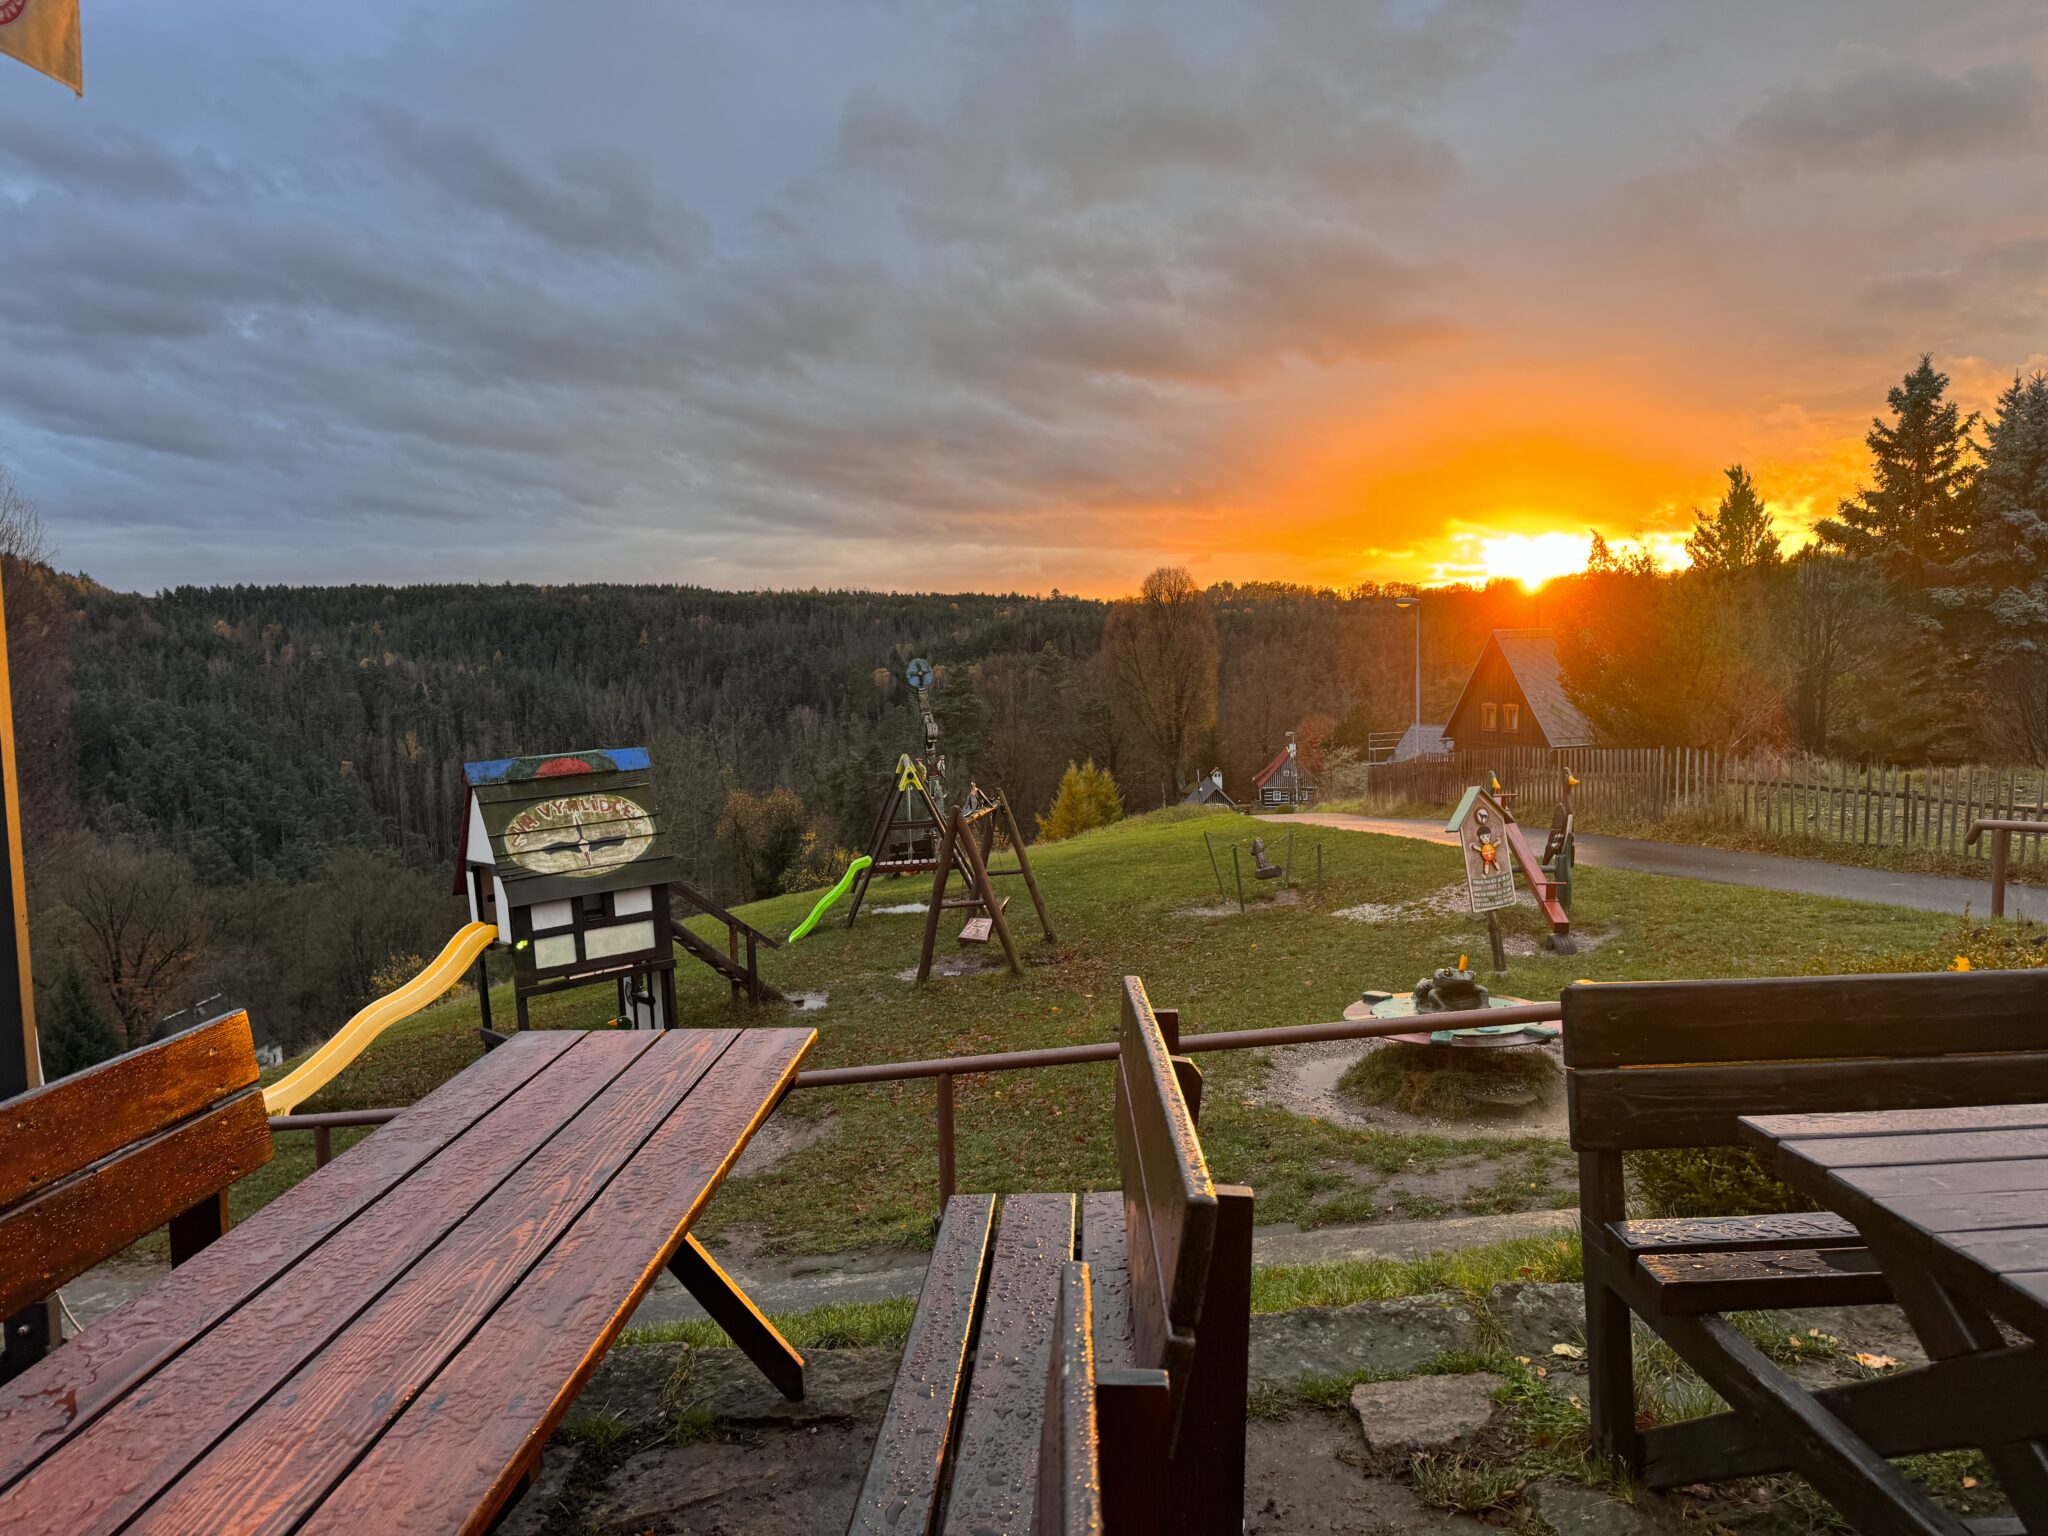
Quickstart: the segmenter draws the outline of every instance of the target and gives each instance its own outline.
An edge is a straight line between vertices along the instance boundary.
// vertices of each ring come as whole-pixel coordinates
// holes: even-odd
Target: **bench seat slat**
[[[1821,1249],[1639,1255],[1635,1268],[1653,1286],[1658,1310],[1664,1316],[1692,1316],[1733,1311],[1752,1311],[1799,1307],[1871,1305],[1890,1301],[1891,1292],[1872,1254],[1863,1248]]]
[[[1081,1258],[1089,1265],[1093,1315],[1093,1350],[1098,1369],[1137,1365],[1131,1325],[1131,1300],[1126,1220],[1122,1194],[1118,1190],[1083,1194],[1080,1245]]]
[[[955,1195],[947,1204],[887,1410],[848,1536],[896,1536],[929,1531],[946,1466],[984,1280],[995,1213],[994,1195]]]
[[[1075,1198],[1070,1194],[1023,1194],[1004,1197],[986,1289],[984,1312],[975,1347],[970,1390],[962,1417],[952,1488],[942,1529],[949,1536],[1026,1530],[1035,1504],[1040,1422],[1062,1270],[1074,1252]]]
[[[1095,1369],[1089,1265],[1075,1260],[1063,1266],[1045,1392],[1033,1536],[1100,1536],[1105,1527],[1094,1383]]]
[[[1610,1227],[1626,1250],[1637,1253],[1734,1252],[1755,1249],[1862,1246],[1864,1239],[1852,1222],[1830,1211],[1739,1217],[1710,1217],[1643,1219],[1612,1223]]]

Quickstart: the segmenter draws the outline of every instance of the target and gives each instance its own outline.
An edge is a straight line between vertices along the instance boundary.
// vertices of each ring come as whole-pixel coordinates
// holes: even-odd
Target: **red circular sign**
[[[25,10],[28,0],[0,0],[0,27],[14,22]]]

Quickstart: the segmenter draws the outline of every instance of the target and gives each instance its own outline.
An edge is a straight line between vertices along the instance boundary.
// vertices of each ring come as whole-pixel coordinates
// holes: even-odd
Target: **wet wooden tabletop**
[[[2036,1337],[2048,1341],[2048,1103],[1903,1111],[1880,1111],[1750,1117],[1740,1121],[1744,1136],[1769,1152],[1779,1177],[1852,1220],[1879,1251],[1926,1263],[1941,1282]]]
[[[520,1033],[0,1391],[0,1529],[17,1536],[111,1532],[482,1531],[535,1464],[547,1436],[795,1073],[815,1034],[805,1029]]]

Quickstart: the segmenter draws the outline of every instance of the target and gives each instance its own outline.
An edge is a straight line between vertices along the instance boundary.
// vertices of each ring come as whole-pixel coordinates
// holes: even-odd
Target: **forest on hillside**
[[[905,663],[929,657],[950,783],[1004,788],[1024,821],[1066,831],[1097,815],[1164,805],[1213,766],[1237,794],[1295,732],[1309,767],[1340,792],[1360,769],[1370,735],[1411,721],[1418,636],[1425,720],[1442,722],[1489,630],[1537,624],[1555,629],[1565,688],[1610,743],[1833,754],[1892,764],[2048,762],[2048,376],[2017,377],[1982,421],[1949,399],[1947,378],[1922,358],[1871,422],[1867,479],[1788,556],[1764,488],[1738,463],[1717,506],[1695,512],[1687,568],[1673,573],[1593,535],[1586,570],[1530,593],[1513,584],[1415,589],[1198,584],[1165,567],[1115,603],[1061,596],[718,591],[680,586],[217,587],[127,595],[64,572],[39,521],[0,472],[0,582],[5,584],[38,990],[54,1031],[86,1058],[146,1039],[167,1017],[239,1003],[288,1044],[324,1034],[435,951],[459,916],[451,888],[465,760],[637,743],[652,752],[665,824],[696,880],[734,901],[826,882],[862,838],[896,756],[923,744]],[[1069,804],[1053,809],[1070,766],[1092,764]]]
[[[245,1005],[287,1043],[322,1035],[440,944],[458,917],[449,889],[467,759],[590,746],[645,744],[654,758],[665,822],[697,880],[734,901],[817,880],[860,841],[897,755],[922,743],[904,664],[922,654],[939,669],[933,697],[953,781],[1004,787],[1025,821],[1048,810],[1069,764],[1095,762],[1112,775],[1128,809],[1151,808],[1213,765],[1241,785],[1299,729],[1319,754],[1361,749],[1369,731],[1401,728],[1412,712],[1414,618],[1377,587],[1342,594],[1279,586],[1213,588],[1195,595],[1213,635],[1178,766],[1140,722],[1113,654],[1115,605],[1070,597],[723,591],[651,586],[222,587],[127,595],[62,572],[41,546],[1,565],[15,665],[38,984],[45,999],[102,1044],[133,1042],[185,1007]],[[1533,600],[1507,585],[1433,594],[1424,607],[1425,684],[1432,708],[1445,708],[1489,628],[1530,620]]]

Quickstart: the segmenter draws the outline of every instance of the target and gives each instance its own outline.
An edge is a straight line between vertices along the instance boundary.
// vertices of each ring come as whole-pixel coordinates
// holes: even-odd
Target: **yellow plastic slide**
[[[265,1107],[270,1114],[286,1114],[329,1083],[387,1028],[421,1010],[455,984],[498,935],[495,926],[476,921],[463,927],[420,973],[398,989],[370,1003],[353,1016],[342,1029],[291,1072],[264,1090]]]

